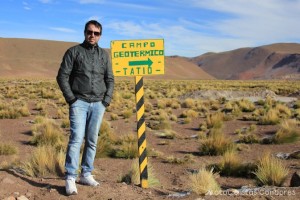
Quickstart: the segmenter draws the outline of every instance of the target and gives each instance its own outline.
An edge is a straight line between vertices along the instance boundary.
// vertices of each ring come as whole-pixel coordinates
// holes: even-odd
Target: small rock
[[[276,157],[280,159],[287,159],[291,156],[290,155],[289,153],[284,153],[280,152],[276,154]]]
[[[15,192],[12,194],[16,197],[20,196],[20,193],[19,192]]]
[[[300,159],[300,149],[299,151],[295,151],[291,153],[290,152],[289,158],[298,159]]]
[[[181,192],[170,194],[169,193],[168,197],[173,198],[178,198],[185,197],[190,195],[190,192],[188,191],[184,191],[186,192]]]
[[[290,183],[290,187],[299,187],[300,185],[300,172],[294,172],[294,174],[292,176]]]
[[[25,196],[30,199],[32,195],[32,193],[30,192],[26,192]]]
[[[17,197],[17,200],[28,200],[28,198],[23,195],[19,196],[21,197]]]

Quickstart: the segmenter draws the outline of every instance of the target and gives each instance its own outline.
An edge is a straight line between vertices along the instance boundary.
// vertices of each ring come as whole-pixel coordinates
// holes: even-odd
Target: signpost
[[[150,40],[129,40],[111,41],[111,51],[112,63],[113,71],[115,76],[130,76],[155,75],[164,74],[164,41],[161,39],[154,39]]]
[[[144,98],[143,79],[143,75],[155,75],[164,74],[164,41],[161,39],[153,39],[149,40],[127,40],[111,41],[111,51],[112,65],[113,71],[115,76],[135,76],[135,87],[137,127],[139,162],[140,182],[142,188],[148,188],[148,181],[147,162],[148,162],[146,150],[146,134],[145,132],[146,128],[144,116]]]

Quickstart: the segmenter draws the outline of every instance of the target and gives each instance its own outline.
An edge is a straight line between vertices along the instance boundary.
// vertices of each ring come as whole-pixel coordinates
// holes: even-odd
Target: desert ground
[[[148,162],[149,188],[142,188],[136,175],[137,157],[136,122],[134,81],[130,79],[117,79],[113,100],[105,115],[103,124],[101,128],[95,164],[94,178],[102,183],[95,188],[77,184],[79,195],[66,196],[64,187],[63,172],[64,153],[69,134],[68,117],[68,106],[65,102],[55,80],[11,79],[1,79],[0,89],[0,199],[139,199],[295,199],[300,199],[300,187],[291,187],[292,175],[300,170],[299,153],[282,159],[277,155],[289,155],[300,150],[299,130],[300,110],[300,81],[229,81],[207,80],[192,81],[168,80],[144,80],[144,89],[146,133]],[[272,183],[259,181],[257,176],[259,163],[268,154],[270,161],[275,161],[277,168],[271,166],[267,171],[277,171],[274,176],[280,180]],[[202,169],[211,174],[210,179],[196,179]],[[211,188],[212,183],[218,184],[219,189],[215,190]],[[290,129],[294,127],[292,134],[284,124],[285,122]],[[280,173],[284,174],[281,178]]]

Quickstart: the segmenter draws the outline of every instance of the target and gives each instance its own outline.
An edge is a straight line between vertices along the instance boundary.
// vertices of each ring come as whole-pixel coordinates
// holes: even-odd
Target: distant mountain
[[[190,61],[196,64],[206,72],[218,79],[239,79],[243,80],[254,79],[274,79],[287,78],[300,79],[300,44],[296,43],[277,43],[275,44],[268,45],[252,48],[242,48],[230,51],[218,53],[207,53],[197,57],[191,58]]]
[[[0,38],[0,77],[13,78],[48,78],[53,79],[55,78],[63,56],[65,52],[68,48],[77,44],[78,43],[42,40],[24,39],[4,38]],[[186,58],[174,56],[171,57],[165,56],[165,75],[149,76],[144,76],[151,79],[214,79],[214,77],[205,72],[194,63]]]

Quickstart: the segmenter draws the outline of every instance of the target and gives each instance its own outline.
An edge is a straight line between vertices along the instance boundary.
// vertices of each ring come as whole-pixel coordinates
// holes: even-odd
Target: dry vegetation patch
[[[144,87],[145,116],[147,139],[147,154],[151,159],[151,167],[149,166],[149,186],[156,188],[160,187],[172,191],[192,191],[196,194],[202,195],[211,192],[215,194],[221,190],[222,186],[219,182],[227,177],[244,177],[248,183],[256,180],[259,185],[267,185],[288,186],[287,177],[294,169],[289,166],[291,161],[297,164],[298,160],[289,161],[276,159],[269,155],[261,158],[261,154],[268,150],[273,154],[280,150],[292,152],[300,149],[299,136],[300,106],[299,99],[288,102],[280,102],[280,95],[286,95],[294,93],[300,90],[300,81],[220,81],[216,80],[186,81],[150,80],[146,79]],[[28,131],[28,141],[19,142],[17,146],[12,143],[6,143],[6,134],[10,134],[12,130],[1,130],[0,139],[0,156],[8,157],[14,155],[21,157],[22,162],[16,162],[10,163],[15,167],[23,169],[27,176],[38,177],[53,176],[62,178],[64,170],[64,156],[69,133],[68,108],[55,81],[51,80],[0,80],[0,127],[7,127],[3,120],[19,120],[31,127]],[[134,167],[128,167],[128,172],[116,179],[104,178],[109,182],[125,182],[129,184],[139,184],[138,177],[137,161],[138,153],[136,130],[136,116],[134,92],[134,82],[129,80],[117,80],[113,100],[108,108],[100,130],[96,157],[100,164],[95,168],[101,168],[100,174],[110,170],[113,166],[109,166],[100,159],[108,159],[119,165],[126,159],[131,159]],[[28,160],[22,160],[22,148],[28,144],[32,149]],[[241,188],[243,183],[229,183],[226,184]],[[185,173],[189,169],[197,170],[197,173]],[[151,168],[155,171],[155,178],[151,178]],[[15,139],[23,132],[14,132]],[[208,167],[198,168],[204,164]]]

